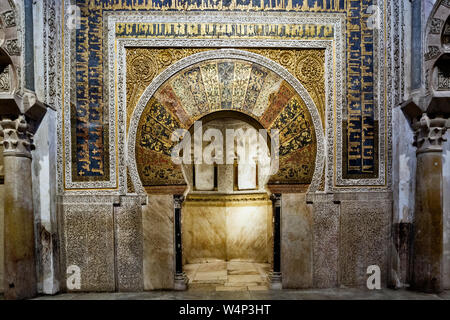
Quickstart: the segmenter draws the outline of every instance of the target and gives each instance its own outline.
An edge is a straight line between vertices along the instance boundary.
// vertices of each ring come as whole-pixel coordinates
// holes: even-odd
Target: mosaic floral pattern
[[[280,133],[280,171],[272,177],[271,184],[310,184],[314,170],[316,151],[316,140],[311,117],[304,102],[291,86],[271,71],[257,64],[239,60],[221,59],[205,61],[186,68],[173,76],[159,89],[149,101],[138,126],[137,159],[138,170],[144,186],[172,185],[185,184],[180,168],[173,165],[170,159],[170,152],[174,145],[169,136],[176,128],[189,128],[194,121],[209,113],[219,110],[235,110],[249,115],[256,119],[267,129],[278,129]]]

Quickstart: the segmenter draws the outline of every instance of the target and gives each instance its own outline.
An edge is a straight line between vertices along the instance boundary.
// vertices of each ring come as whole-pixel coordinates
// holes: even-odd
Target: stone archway
[[[322,121],[315,105],[308,92],[299,81],[285,69],[278,64],[258,54],[236,49],[220,49],[194,54],[177,62],[169,67],[156,77],[143,93],[131,117],[130,127],[128,133],[128,154],[127,163],[132,183],[135,191],[140,194],[145,194],[145,190],[142,183],[137,164],[137,144],[139,124],[144,112],[152,98],[163,85],[166,82],[179,72],[196,64],[217,59],[233,59],[242,61],[252,64],[256,64],[272,72],[286,83],[299,98],[303,102],[303,106],[309,115],[316,143],[316,154],[314,162],[314,170],[310,183],[309,190],[314,191],[319,187],[325,161],[325,144]],[[208,113],[200,111],[195,115],[188,117],[191,121]],[[279,114],[280,110],[276,113]]]
[[[181,194],[185,188],[185,180],[180,170],[170,164],[171,133],[177,128],[189,128],[192,123],[210,113],[225,110],[241,112],[261,123],[264,128],[269,129],[280,124],[286,124],[286,133],[293,139],[286,139],[280,143],[283,155],[296,165],[290,167],[289,174],[294,177],[302,164],[304,172],[301,180],[296,179],[296,183],[304,183],[304,190],[317,191],[323,171],[325,147],[322,122],[314,102],[298,80],[278,64],[257,54],[235,49],[223,49],[198,53],[187,57],[170,66],[153,80],[141,97],[132,115],[128,135],[128,166],[133,190],[140,194],[144,195],[150,186],[170,185],[170,194]],[[249,88],[250,79],[254,74],[270,78],[272,85],[265,91],[259,88],[260,92],[265,92],[263,109],[259,109],[258,98],[248,105],[246,93],[238,99],[234,90],[231,94],[233,99],[223,99],[223,91],[218,104],[212,103],[212,93],[202,87],[212,86],[206,82],[203,74],[201,82],[196,80],[200,73],[215,68],[242,70],[242,73],[232,75],[230,79],[244,80],[244,87]],[[148,197],[150,203],[144,210],[144,253],[146,249],[146,229],[160,221],[171,217],[158,217],[161,212],[168,209],[171,196],[152,196]],[[146,268],[156,268],[144,254],[144,289],[169,287],[167,279],[163,281],[145,281]],[[179,196],[175,201],[175,238],[182,230],[177,231],[177,214],[180,215],[182,201]],[[273,210],[280,218],[280,196],[273,198]],[[226,71],[219,78],[219,91],[228,85]],[[282,288],[279,270],[273,273],[277,288]],[[158,221],[145,222],[149,207]],[[151,257],[151,259],[170,262],[170,255],[164,253],[164,257]],[[203,88],[203,103],[198,103],[202,98],[202,92],[191,92],[197,88]],[[158,233],[169,232],[169,225],[165,225]],[[280,255],[278,250],[276,267],[280,268]],[[183,280],[181,273],[177,279],[181,289]],[[278,183],[285,178],[281,177],[273,180]],[[155,239],[149,239],[148,245],[155,243]],[[313,157],[303,158],[312,152]],[[191,91],[187,96],[183,96],[185,91]],[[153,252],[159,251],[163,248],[154,248]],[[160,167],[160,163],[166,163],[166,167]],[[190,77],[188,81],[184,81],[183,77]],[[279,228],[277,234],[279,246]],[[189,87],[193,82],[195,87]],[[234,103],[241,100],[241,104]],[[159,208],[157,213],[154,208]]]

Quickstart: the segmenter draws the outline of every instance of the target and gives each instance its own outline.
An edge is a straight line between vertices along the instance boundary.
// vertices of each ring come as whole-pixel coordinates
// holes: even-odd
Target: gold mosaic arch
[[[270,184],[287,185],[310,184],[315,170],[317,143],[314,125],[305,102],[291,85],[279,75],[260,64],[235,58],[217,58],[196,63],[174,74],[157,89],[147,103],[137,126],[135,151],[137,169],[141,182],[144,187],[185,185],[185,181],[180,167],[173,164],[170,158],[171,149],[174,145],[170,138],[173,131],[179,128],[188,129],[194,121],[216,111],[227,110],[237,111],[248,115],[255,119],[266,129],[278,129],[280,133],[280,171],[271,177]],[[310,60],[306,66],[294,66],[303,73],[312,72],[317,83],[323,82],[323,71],[314,69],[314,61]],[[148,65],[143,64],[141,59],[141,64],[135,63],[133,68],[141,69],[136,76],[142,79],[149,76]],[[128,103],[132,104],[133,94],[128,95]],[[128,80],[126,89],[131,89],[130,82]],[[154,56],[155,60],[162,57]],[[324,112],[318,112],[322,117]]]
[[[170,66],[182,59],[197,53],[214,50],[214,48],[126,48],[126,63],[127,75],[126,79],[127,117],[127,128],[129,127],[132,114],[138,102],[144,91],[150,84],[155,77]],[[309,93],[317,108],[324,128],[325,120],[325,49],[302,49],[246,48],[242,48],[241,50],[252,52],[267,58],[279,64],[296,77]]]

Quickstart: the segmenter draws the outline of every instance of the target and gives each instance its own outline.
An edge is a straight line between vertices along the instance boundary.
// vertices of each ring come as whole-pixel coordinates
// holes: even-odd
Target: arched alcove
[[[188,129],[195,120],[199,119],[210,113],[223,110],[235,110],[247,115],[259,122],[267,130],[280,129],[280,169],[270,182],[280,185],[304,185],[315,190],[319,186],[324,163],[324,148],[323,129],[318,111],[308,93],[296,78],[279,65],[268,59],[256,54],[233,49],[223,49],[195,54],[179,61],[157,76],[145,91],[132,115],[128,137],[128,165],[134,189],[139,193],[145,193],[145,189],[162,185],[178,186],[185,185],[181,170],[170,161],[170,153],[173,143],[170,138],[173,131],[179,128]],[[163,164],[165,168],[153,166],[155,163]]]

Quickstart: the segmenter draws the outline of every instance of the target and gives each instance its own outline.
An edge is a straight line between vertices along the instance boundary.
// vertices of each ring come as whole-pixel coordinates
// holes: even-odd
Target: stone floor
[[[196,264],[186,264],[183,269],[189,279],[189,290],[214,291],[245,291],[268,290],[267,276],[270,269],[270,264],[254,263],[250,262],[230,261],[226,262],[222,261]]]
[[[40,300],[450,300],[450,291],[446,291],[438,295],[421,293],[404,290],[393,290],[389,289],[375,290],[343,288],[334,288],[332,289],[282,290],[248,291],[211,291],[191,290],[178,292],[176,291],[155,291],[132,293],[72,293],[58,294],[54,296],[42,296],[35,299]]]
[[[184,269],[190,280],[189,290],[185,291],[162,290],[158,291],[111,293],[65,293],[52,296],[40,296],[35,299],[42,300],[450,300],[450,291],[445,291],[440,294],[428,294],[404,290],[393,290],[389,289],[375,290],[348,288],[314,289],[294,290],[287,289],[279,290],[269,290],[267,286],[267,276],[270,266],[266,264],[249,263],[232,261],[233,262],[220,262],[184,265]],[[3,298],[0,293],[0,301]]]

